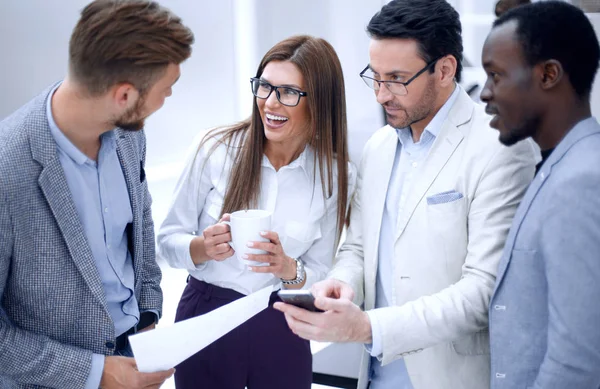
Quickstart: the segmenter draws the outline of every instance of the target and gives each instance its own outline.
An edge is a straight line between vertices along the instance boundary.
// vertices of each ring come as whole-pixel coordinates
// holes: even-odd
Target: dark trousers
[[[128,338],[136,333],[135,326],[116,338],[116,348],[114,354],[115,356],[134,357]]]
[[[115,350],[115,351],[114,355],[117,356],[129,357],[133,358],[134,356],[131,347],[129,343],[126,343],[128,344],[124,347],[120,349]]]
[[[282,313],[272,308],[273,303],[278,300],[276,293],[272,293],[268,308],[213,343],[176,367],[175,380],[177,389],[195,389],[199,388],[216,389],[304,389],[310,389],[312,380],[312,356],[309,342],[300,338],[291,332]],[[177,309],[175,322],[202,315],[245,296],[233,290],[222,288],[189,277],[189,281],[184,291]]]

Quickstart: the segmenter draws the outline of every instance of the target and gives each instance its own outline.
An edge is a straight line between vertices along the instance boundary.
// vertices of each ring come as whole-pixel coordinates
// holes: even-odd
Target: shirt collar
[[[423,133],[428,132],[434,139],[439,135],[441,128],[449,113],[452,107],[458,98],[461,87],[455,83],[455,87],[453,92],[426,127]],[[399,140],[404,145],[413,138],[409,127],[404,128],[396,129]]]
[[[313,171],[312,166],[314,157],[314,153],[311,147],[307,145],[299,156],[293,161],[289,164],[281,168],[292,169],[301,168],[309,178]],[[267,156],[263,154],[262,162],[261,166],[273,169],[273,167]]]
[[[70,141],[58,127],[53,117],[52,110],[52,97],[62,82],[61,82],[51,91],[47,101],[46,112],[51,134],[55,141],[58,147],[62,151],[77,164],[82,165],[87,162],[95,164],[96,162],[89,158]],[[116,140],[114,135],[114,131],[109,131],[101,135],[102,148],[107,148],[108,151],[116,146]]]

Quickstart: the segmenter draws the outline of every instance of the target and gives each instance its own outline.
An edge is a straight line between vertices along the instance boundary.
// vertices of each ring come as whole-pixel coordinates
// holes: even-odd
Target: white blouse
[[[234,157],[225,144],[220,144],[207,160],[207,153],[218,140],[210,139],[198,150],[201,136],[193,146],[185,168],[177,184],[168,214],[159,231],[158,238],[158,254],[173,267],[186,269],[195,278],[220,287],[232,289],[246,295],[272,284],[274,290],[281,289],[281,280],[272,274],[254,273],[234,256],[220,262],[212,260],[197,266],[193,263],[190,253],[190,242],[207,227],[216,223],[220,216]],[[337,168],[334,172],[333,196],[324,200],[318,166],[313,180],[314,152],[311,147],[307,147],[297,159],[276,171],[265,155],[262,160],[261,183],[258,208],[272,212],[272,230],[278,233],[285,253],[292,258],[300,258],[305,264],[306,282],[303,288],[308,289],[314,283],[325,278],[332,265],[335,249],[338,196],[337,191]],[[356,168],[349,162],[349,195],[348,204],[356,182]]]

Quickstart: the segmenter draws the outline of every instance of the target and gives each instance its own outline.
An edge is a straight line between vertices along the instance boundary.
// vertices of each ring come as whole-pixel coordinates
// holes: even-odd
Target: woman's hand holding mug
[[[265,264],[261,266],[249,266],[250,270],[259,273],[271,273],[279,278],[287,280],[292,280],[296,278],[296,261],[292,258],[286,255],[281,244],[278,234],[272,231],[263,231],[259,234],[265,238],[269,239],[269,242],[248,242],[248,247],[266,251],[266,254],[244,254],[243,259],[259,262]]]
[[[204,241],[204,248],[207,256],[217,261],[222,261],[234,255],[235,252],[229,243],[232,239],[230,227],[226,222],[230,222],[230,214],[225,213],[217,224],[212,225],[204,229],[203,233]]]

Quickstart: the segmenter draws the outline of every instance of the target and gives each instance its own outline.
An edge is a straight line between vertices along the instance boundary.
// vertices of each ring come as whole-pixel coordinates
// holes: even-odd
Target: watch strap
[[[282,283],[288,285],[296,285],[301,283],[304,282],[306,274],[304,269],[304,265],[300,258],[292,258],[296,263],[297,267],[296,268],[296,278],[291,280],[289,280],[281,279]]]

